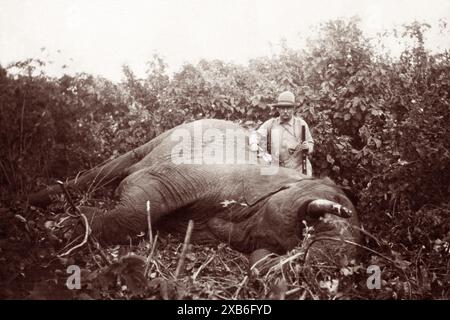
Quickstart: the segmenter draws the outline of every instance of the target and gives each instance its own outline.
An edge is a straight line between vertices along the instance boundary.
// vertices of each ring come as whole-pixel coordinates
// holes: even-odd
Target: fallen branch
[[[179,262],[174,275],[174,279],[177,280],[183,266],[186,254],[187,254],[188,247],[190,242],[191,235],[193,230],[194,224],[193,220],[189,220],[188,226],[182,250],[180,257]]]
[[[78,213],[78,215],[82,215],[81,214],[80,210],[76,207],[71,198],[70,195],[65,187],[64,181],[56,180],[56,182],[61,188],[66,198],[66,199],[69,203],[71,207],[75,213]]]
[[[288,291],[286,291],[285,296],[287,297],[296,293],[302,289],[301,287],[297,287],[297,288],[292,289]],[[307,293],[306,292],[306,290],[305,290],[303,294]],[[304,296],[303,299],[299,299],[302,300],[304,300]]]
[[[152,247],[153,241],[152,229],[151,218],[150,206],[150,202],[149,199],[146,203],[147,217],[148,226],[149,242],[149,246]]]
[[[246,275],[243,280],[239,285],[237,290],[236,291],[233,297],[233,299],[235,299],[236,300],[240,292],[245,284],[246,284],[248,280],[248,276]]]
[[[65,186],[64,182],[57,180],[56,183],[60,186],[64,193],[67,200],[75,213],[77,213],[79,217],[83,218],[84,222],[85,230],[85,235],[83,241],[78,245],[72,248],[62,255],[58,255],[58,257],[62,257],[69,254],[76,249],[81,247],[89,241],[92,243],[95,248],[99,250],[100,254],[105,261],[106,261],[110,266],[111,262],[106,255],[100,248],[100,246],[98,242],[91,238],[89,238],[91,231],[87,218],[73,202]]]
[[[261,263],[273,257],[277,257],[277,255],[273,253],[269,253],[267,254],[255,262],[250,267],[250,272],[257,268],[258,265],[259,267]]]
[[[80,214],[84,221],[85,229],[85,234],[82,242],[79,244],[70,249],[66,252],[60,255],[57,256],[59,257],[63,257],[70,254],[70,253],[86,244],[88,240],[90,232],[91,232],[88,221],[87,217],[82,213],[80,213]]]
[[[215,258],[215,254],[213,254],[205,263],[200,266],[194,274],[192,278],[193,282],[195,282],[197,277],[202,270]]]
[[[154,251],[155,251],[156,245],[158,238],[159,234],[157,231],[157,233],[154,240],[151,250],[149,257],[151,257],[149,258],[153,257]]]
[[[59,252],[61,252],[72,246],[74,244],[80,239],[81,239],[81,235],[76,237],[72,240],[59,250]],[[59,256],[58,254],[57,256]]]
[[[159,234],[157,233],[154,240],[152,247],[150,248],[150,252],[147,257],[146,262],[146,269],[145,267],[144,275],[147,275],[149,269],[150,263],[152,259],[156,246],[157,240],[158,240],[158,236]]]
[[[280,262],[275,264],[271,267],[269,269],[266,273],[265,278],[267,280],[271,274],[276,272],[278,270],[283,270],[283,266],[288,263],[295,260],[304,254],[303,252],[299,252],[285,259],[282,259],[279,261]]]
[[[318,241],[327,240],[347,243],[366,250],[377,255],[393,264],[395,267],[403,271],[403,269],[397,265],[397,263],[393,260],[386,256],[372,249],[360,244],[354,242],[349,240],[336,238],[332,237],[319,237],[314,239],[313,239],[306,249],[305,250],[304,257],[306,261],[306,259],[309,248],[311,247],[313,243]]]

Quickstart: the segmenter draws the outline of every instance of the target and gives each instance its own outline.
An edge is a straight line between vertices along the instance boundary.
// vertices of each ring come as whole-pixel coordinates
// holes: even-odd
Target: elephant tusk
[[[352,210],[338,203],[329,200],[323,199],[318,199],[310,202],[307,207],[306,212],[308,216],[317,218],[327,213],[332,214],[344,218],[348,218],[352,216]]]

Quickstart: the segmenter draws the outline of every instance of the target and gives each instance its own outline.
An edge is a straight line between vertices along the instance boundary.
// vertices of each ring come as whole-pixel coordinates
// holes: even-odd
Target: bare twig
[[[143,275],[147,275],[149,268],[151,259],[156,246],[156,242],[158,237],[158,233],[156,236],[154,242],[153,240],[151,217],[150,202],[149,199],[146,203],[147,219],[148,225],[149,245],[149,253],[146,260],[146,267]]]
[[[157,233],[154,240],[150,254],[150,257],[153,257],[155,249],[156,249],[157,240],[158,240],[159,233],[157,231]]]
[[[197,277],[202,270],[215,258],[215,254],[213,254],[205,263],[200,266],[194,274],[192,278],[193,282],[195,282]]]
[[[150,202],[149,199],[146,203],[147,219],[148,225],[149,243],[150,248],[152,247],[153,241],[152,229],[151,216],[150,206]]]
[[[218,257],[222,264],[225,268],[227,272],[231,272],[231,270],[229,266],[223,261],[220,255]]]
[[[150,252],[147,257],[146,262],[146,266],[145,270],[144,275],[147,275],[150,265],[150,263],[152,259],[156,246],[157,240],[158,240],[158,236],[159,234],[157,233],[154,240],[153,244],[150,249]]]
[[[103,267],[100,264],[97,260],[89,242],[88,243],[88,248],[91,254],[94,261],[100,269],[101,268]]]
[[[183,266],[186,254],[187,254],[188,247],[190,242],[191,235],[193,230],[194,224],[193,220],[189,220],[188,226],[183,246],[178,265],[175,272],[174,277],[176,281],[177,279]]]
[[[88,240],[89,235],[91,231],[89,225],[87,217],[82,213],[80,213],[80,214],[84,221],[85,227],[85,235],[83,241],[79,244],[70,249],[66,252],[58,256],[59,257],[63,257],[70,254],[70,253],[86,244]]]
[[[101,249],[100,251],[100,246],[97,241],[89,237],[91,231],[87,217],[81,212],[79,208],[75,206],[70,195],[65,186],[64,182],[60,180],[56,180],[56,182],[61,188],[70,206],[75,213],[82,218],[84,222],[85,232],[83,241],[81,243],[70,249],[66,252],[57,257],[62,257],[67,255],[76,249],[81,247],[86,244],[89,240],[95,248],[99,250],[100,254],[105,261],[109,264],[111,263],[105,253]]]
[[[73,239],[70,239],[72,240],[59,250],[59,252],[63,252],[64,251],[75,243],[80,239],[81,239],[82,235],[78,236]],[[58,254],[57,256],[59,256]]]
[[[244,286],[248,281],[248,277],[247,274],[239,285],[238,288],[235,293],[233,297],[233,299],[237,299],[240,292]]]
[[[102,249],[101,251],[101,247],[97,240],[94,239],[94,237],[90,237],[88,240],[91,242],[98,251],[101,257],[105,260],[108,265],[111,265],[112,263],[108,257]]]
[[[285,295],[286,297],[296,293],[302,289],[303,288],[298,287],[293,289],[292,289],[288,291],[286,291]],[[304,293],[304,295],[306,291],[305,289]],[[304,300],[304,296],[303,299],[300,300]]]
[[[302,288],[304,288],[306,293],[310,293],[309,294],[312,298],[314,300],[319,300],[319,297],[310,290],[312,289],[309,289],[307,283],[306,285],[305,283],[306,287],[302,286]],[[305,296],[306,298],[306,295]]]
[[[110,177],[108,176],[111,174],[116,170],[116,168],[120,166],[120,163],[118,162],[107,172],[97,181],[97,179],[102,173],[105,168],[105,165],[109,162],[108,160],[95,167],[96,168],[100,168],[88,188],[87,192],[89,193],[89,192],[97,190],[97,187],[101,187],[106,185],[116,179],[117,175],[117,174]],[[108,179],[110,179],[105,182],[103,181],[108,178]],[[103,183],[103,185],[100,184]]]
[[[366,250],[377,255],[393,264],[395,267],[403,271],[404,270],[400,267],[398,265],[395,261],[384,255],[372,249],[360,244],[354,242],[349,240],[331,237],[327,237],[323,236],[325,237],[320,237],[313,239],[306,249],[305,248],[305,252],[304,256],[306,260],[306,258],[308,251],[314,242],[325,240],[347,243]]]
[[[373,235],[367,231],[355,225],[349,225],[351,224],[347,221],[345,221],[347,224],[356,230],[357,230],[374,240],[377,244],[379,246],[381,246],[381,242]]]
[[[269,253],[267,254],[255,262],[254,262],[252,266],[250,266],[250,271],[251,271],[258,268],[256,267],[261,264],[263,262],[273,257],[277,257],[277,255],[273,253]]]
[[[70,195],[65,187],[65,183],[57,179],[56,183],[60,186],[64,193],[66,198],[74,212],[78,214],[78,216],[82,217],[84,221],[85,231],[86,229],[85,234],[83,241],[78,245],[72,248],[65,253],[58,256],[61,257],[69,254],[76,249],[82,246],[88,241],[90,241],[96,249],[98,249],[100,254],[107,264],[111,264],[111,262],[106,255],[100,248],[100,247],[99,243],[92,238],[89,238],[90,232],[91,234],[91,229],[90,229],[87,217],[82,213],[78,207],[76,207],[71,198]]]
[[[281,270],[283,273],[283,267],[285,264],[295,260],[304,254],[303,252],[299,252],[285,259],[281,259],[278,263],[272,266],[267,272],[265,278],[268,279],[269,275],[277,270]]]
[[[166,275],[160,268],[157,260],[152,259],[149,262],[144,273],[144,276],[147,277],[149,273],[153,268],[150,268],[152,264],[155,267],[156,271],[159,275],[159,277],[160,277],[166,280],[170,280],[168,279],[172,277]]]
[[[64,182],[60,181],[61,180],[56,180],[56,182],[61,188],[65,196],[71,207],[75,213],[78,213],[78,215],[82,215],[81,214],[80,210],[76,207],[71,198],[70,195],[67,190],[65,186]]]
[[[56,227],[60,228],[64,226],[63,223],[67,220],[71,218],[70,216],[66,216],[68,217],[64,217],[56,223]]]

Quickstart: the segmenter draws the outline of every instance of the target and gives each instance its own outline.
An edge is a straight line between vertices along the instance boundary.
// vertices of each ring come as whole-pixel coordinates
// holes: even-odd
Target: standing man
[[[251,133],[249,140],[250,150],[254,152],[261,151],[266,151],[264,146],[267,146],[267,151],[271,156],[271,163],[277,163],[281,166],[285,166],[285,161],[290,158],[295,149],[300,145],[302,151],[303,157],[306,157],[306,174],[312,177],[312,167],[307,155],[312,153],[314,144],[308,125],[303,119],[294,117],[295,101],[295,96],[291,91],[286,91],[281,93],[278,97],[277,103],[273,105],[279,112],[279,117],[270,119],[263,123],[258,130]],[[304,137],[302,137],[302,130],[304,133]]]

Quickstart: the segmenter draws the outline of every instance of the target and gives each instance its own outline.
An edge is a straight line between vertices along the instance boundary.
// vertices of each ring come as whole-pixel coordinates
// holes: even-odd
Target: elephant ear
[[[246,203],[251,206],[277,192],[289,188],[290,184],[298,182],[305,178],[300,175],[298,175],[292,170],[287,170],[284,168],[280,168],[276,174],[270,175],[262,175],[257,166],[254,169],[245,171],[242,177],[243,195]]]

